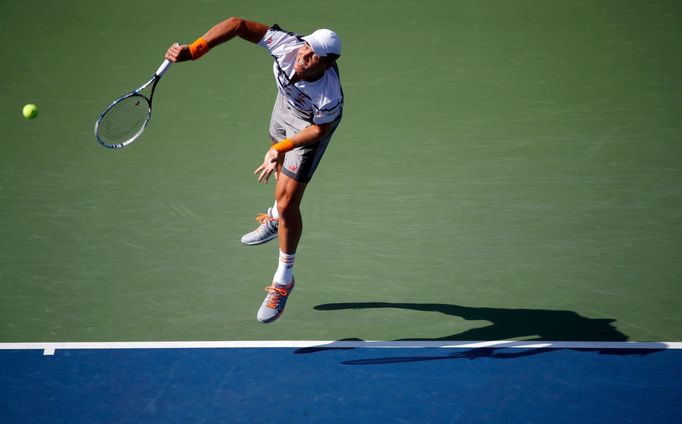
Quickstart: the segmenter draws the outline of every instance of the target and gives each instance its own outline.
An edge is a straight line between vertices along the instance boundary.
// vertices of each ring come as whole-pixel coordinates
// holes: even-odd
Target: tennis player
[[[268,293],[257,314],[257,319],[264,323],[272,322],[281,315],[295,284],[292,270],[296,257],[296,251],[302,232],[301,202],[304,192],[316,169],[335,130],[341,121],[344,100],[336,61],[341,55],[341,43],[336,33],[327,29],[319,29],[304,37],[286,31],[275,25],[271,27],[257,22],[232,17],[216,25],[190,45],[171,45],[165,57],[174,62],[196,60],[213,48],[234,38],[239,37],[265,48],[274,59],[273,70],[278,92],[272,113],[269,130],[271,145],[262,163],[254,170],[259,182],[266,184],[273,173],[276,181],[274,205],[256,218],[260,224],[257,229],[243,236],[241,242],[246,245],[261,245],[279,236],[279,262],[271,284],[266,289]]]

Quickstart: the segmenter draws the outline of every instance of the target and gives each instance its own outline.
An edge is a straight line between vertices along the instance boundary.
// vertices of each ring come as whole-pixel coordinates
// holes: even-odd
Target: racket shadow
[[[486,358],[491,359],[516,359],[554,352],[561,350],[554,348],[513,349],[497,348],[476,348],[463,351],[454,352],[444,355],[427,356],[382,357],[343,361],[342,364],[347,365],[369,365],[392,364],[441,360],[466,359],[471,360]],[[643,356],[662,351],[663,349],[589,349],[583,348],[579,349],[572,348],[567,350],[597,353],[601,355],[612,355]]]

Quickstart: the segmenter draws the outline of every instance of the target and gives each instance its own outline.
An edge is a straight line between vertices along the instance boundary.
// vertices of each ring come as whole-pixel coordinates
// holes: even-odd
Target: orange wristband
[[[294,146],[290,139],[286,138],[280,142],[273,145],[272,148],[273,148],[280,153],[284,153],[290,151],[294,149]]]
[[[201,36],[193,43],[189,45],[190,54],[193,60],[197,60],[202,56],[209,51],[209,47],[207,42]]]

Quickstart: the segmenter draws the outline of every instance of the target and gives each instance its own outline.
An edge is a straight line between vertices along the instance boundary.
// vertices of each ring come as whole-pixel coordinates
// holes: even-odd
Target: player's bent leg
[[[278,233],[278,219],[279,215],[276,209],[278,204],[275,202],[272,208],[268,208],[267,213],[261,213],[255,218],[260,224],[256,229],[242,236],[241,243],[245,245],[252,246],[264,244],[277,237]],[[272,134],[277,134],[280,140],[286,137],[286,131],[276,122],[272,120],[270,131],[271,143],[276,144],[278,139]],[[278,164],[278,173],[281,169],[283,157]]]

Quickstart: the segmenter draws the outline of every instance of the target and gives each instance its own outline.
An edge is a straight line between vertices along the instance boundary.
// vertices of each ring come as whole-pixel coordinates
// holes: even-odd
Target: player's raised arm
[[[213,27],[201,37],[191,44],[174,44],[167,50],[165,58],[173,62],[179,62],[198,59],[212,48],[218,45],[226,42],[237,36],[253,43],[258,43],[263,37],[269,28],[268,26],[260,23],[239,18],[231,17],[221,22]]]

